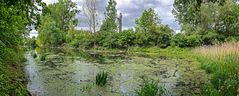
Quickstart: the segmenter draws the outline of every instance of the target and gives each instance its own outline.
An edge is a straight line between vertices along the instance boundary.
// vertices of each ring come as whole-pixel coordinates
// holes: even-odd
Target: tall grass
[[[202,64],[202,68],[204,68],[207,72],[212,73],[211,84],[210,84],[206,86],[205,87],[203,91],[203,95],[210,96],[237,96],[239,88],[239,42],[229,42],[231,43],[226,43],[218,45],[210,46],[204,46],[196,48],[194,51],[195,52],[199,54],[198,59]]]
[[[236,54],[239,55],[239,42],[229,42],[221,44],[210,46],[202,46],[197,48],[196,47],[194,51],[201,54],[205,56],[210,56],[210,57],[214,56],[218,58],[218,57],[222,57],[226,55],[232,54]]]

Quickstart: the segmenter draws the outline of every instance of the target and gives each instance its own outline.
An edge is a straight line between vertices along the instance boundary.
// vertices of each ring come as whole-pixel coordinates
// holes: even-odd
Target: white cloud
[[[36,37],[38,36],[38,32],[36,30],[32,30],[31,32],[30,30],[30,33],[28,37],[32,38],[33,36]]]
[[[58,0],[41,0],[47,4],[50,4],[58,2]]]

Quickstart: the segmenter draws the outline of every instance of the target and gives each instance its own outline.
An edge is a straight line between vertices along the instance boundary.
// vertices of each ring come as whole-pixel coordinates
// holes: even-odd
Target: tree
[[[84,0],[84,4],[82,8],[83,8],[83,11],[86,17],[87,17],[89,28],[92,33],[95,33],[96,31],[96,24],[97,20],[96,22],[97,13],[96,4],[96,0]]]
[[[141,16],[142,17],[138,17],[140,18],[136,19],[135,24],[136,22],[136,31],[147,32],[150,30],[150,27],[159,25],[160,23],[160,19],[158,15],[154,12],[154,9],[150,8],[146,10],[145,9]]]
[[[117,30],[117,26],[116,22],[117,16],[116,4],[117,4],[115,0],[109,0],[108,3],[108,7],[107,5],[104,15],[105,13],[105,18],[102,25],[101,26],[100,30],[103,31],[113,31],[113,32]]]
[[[37,6],[45,7],[41,6],[45,4],[41,2],[41,0],[9,0],[0,0],[0,52],[0,82],[1,80],[0,87],[0,95],[3,96],[27,96],[29,95],[26,87],[24,82],[25,78],[24,70],[23,65],[22,66],[24,60],[23,51],[22,44],[23,46],[23,40],[28,33],[27,26],[38,22],[37,18],[34,17],[38,16],[37,10],[38,12],[39,10]]]
[[[153,46],[157,45],[161,47],[167,47],[170,43],[170,39],[173,33],[173,30],[168,27],[167,25],[163,25],[160,23],[160,19],[158,15],[154,12],[154,9],[150,8],[145,10],[144,11],[140,17],[135,21],[136,23],[136,39],[135,43],[139,45],[140,46]]]
[[[63,30],[62,30],[58,27],[57,26],[56,20],[55,22],[50,15],[51,14],[48,14],[44,16],[40,19],[42,19],[40,27],[38,31],[39,31],[39,34],[37,38],[37,43],[39,47],[55,47],[61,45],[63,42],[64,44],[64,38],[65,40],[64,35]]]
[[[193,27],[194,27],[201,23],[201,19],[199,18],[204,18],[200,16],[200,9],[202,4],[210,2],[215,3],[220,3],[218,4],[223,5],[226,0],[186,0],[188,1],[184,0],[175,0],[173,6],[174,6],[173,13],[177,19],[181,24],[189,24]]]
[[[59,0],[59,2],[52,4],[48,5],[47,7],[48,11],[44,11],[47,13],[42,14],[40,20],[41,18],[39,29],[39,35],[37,39],[37,43],[40,47],[44,47],[48,46],[55,47],[61,45],[66,42],[66,38],[67,32],[70,28],[70,27],[75,26],[78,24],[78,20],[74,18],[79,11],[76,6],[76,3],[75,3],[70,0]]]
[[[201,36],[198,37],[201,37],[201,43],[204,44],[209,45],[219,41],[224,41],[228,39],[226,38],[237,38],[239,35],[237,31],[239,27],[238,18],[239,14],[239,7],[235,0],[206,0],[208,1],[200,0],[193,0],[189,1],[181,0],[175,0],[174,5],[174,10],[173,12],[177,19],[180,23],[182,27],[182,29],[186,36],[194,35],[196,34]]]

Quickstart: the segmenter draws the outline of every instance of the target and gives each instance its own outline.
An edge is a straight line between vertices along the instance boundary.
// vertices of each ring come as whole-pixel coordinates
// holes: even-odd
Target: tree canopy
[[[108,3],[107,7],[104,9],[106,9],[104,15],[105,13],[105,18],[102,25],[101,26],[100,30],[105,31],[116,31],[117,27],[116,21],[117,17],[117,13],[116,6],[117,4],[115,0],[109,0]]]
[[[47,7],[48,11],[44,11],[47,13],[42,14],[40,20],[41,20],[39,28],[39,35],[37,39],[37,44],[40,46],[47,46],[56,47],[61,45],[66,42],[66,36],[67,32],[71,26],[75,26],[78,24],[78,20],[74,18],[79,11],[76,6],[76,3],[75,3],[70,0],[59,0],[59,2],[52,4],[48,5]]]

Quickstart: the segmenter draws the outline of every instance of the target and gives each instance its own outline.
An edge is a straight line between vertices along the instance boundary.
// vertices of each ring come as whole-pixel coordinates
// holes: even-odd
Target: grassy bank
[[[196,54],[200,54],[197,57],[198,61],[201,62],[202,66],[202,68],[206,70],[207,72],[212,74],[211,81],[204,89],[202,93],[205,96],[236,96],[238,95],[239,87],[239,43],[237,42],[233,42],[229,43],[225,43],[220,45],[208,46],[204,46],[196,48],[194,51]]]

